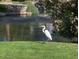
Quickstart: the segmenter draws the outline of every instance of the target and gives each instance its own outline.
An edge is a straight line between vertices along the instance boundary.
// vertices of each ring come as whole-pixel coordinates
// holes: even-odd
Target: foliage
[[[29,1],[30,2],[26,2],[27,8],[27,12],[32,12],[32,16],[37,16],[39,12],[38,11],[38,10],[34,5],[33,3]]]
[[[13,1],[17,1],[21,2],[28,1],[33,1],[31,0],[11,0]]]
[[[78,32],[78,28],[77,30],[78,24],[78,18],[77,20],[78,16],[78,9],[77,11],[78,5],[78,1],[77,0],[73,0],[65,2],[61,2],[58,0],[51,0],[51,2],[48,0],[46,0],[45,3],[46,3],[47,13],[51,16],[52,16],[53,19],[55,19],[54,21],[55,25],[57,24],[59,29],[59,33],[64,36],[67,37],[71,38],[76,36],[77,38]],[[58,24],[60,23],[56,23],[55,24],[55,20],[61,20],[62,22],[63,23]],[[61,26],[59,25],[61,24]]]
[[[22,2],[26,0],[11,0],[14,1],[18,1]]]
[[[8,11],[6,7],[4,5],[0,5],[0,12],[7,12]]]

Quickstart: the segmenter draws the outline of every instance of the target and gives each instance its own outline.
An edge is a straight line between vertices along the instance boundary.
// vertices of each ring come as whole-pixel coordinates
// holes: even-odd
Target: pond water
[[[36,17],[25,17],[27,18],[19,17],[2,17],[0,20],[0,41],[8,40],[11,41],[20,41],[33,40],[31,41],[37,40],[35,41],[43,40],[47,40],[48,39],[42,31],[42,27],[41,29],[40,25],[46,25],[47,31],[48,29],[50,33],[52,33],[52,29],[53,29],[51,21],[49,17],[42,17],[38,16]]]

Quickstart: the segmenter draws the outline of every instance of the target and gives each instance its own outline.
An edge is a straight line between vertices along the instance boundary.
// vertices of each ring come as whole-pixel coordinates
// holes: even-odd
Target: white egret
[[[50,33],[46,28],[44,25],[40,26],[44,28],[42,29],[43,33],[48,37],[48,40],[52,40],[52,37]]]

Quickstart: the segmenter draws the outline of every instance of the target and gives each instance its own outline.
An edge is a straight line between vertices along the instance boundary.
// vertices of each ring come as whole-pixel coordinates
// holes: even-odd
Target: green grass
[[[27,41],[23,42],[25,41],[20,41],[16,42],[0,42],[0,59],[78,59],[77,56],[78,55],[77,52],[78,52],[77,49],[77,44],[69,43],[64,43],[52,42],[48,43],[48,41],[46,44],[42,44],[36,41],[36,42]]]

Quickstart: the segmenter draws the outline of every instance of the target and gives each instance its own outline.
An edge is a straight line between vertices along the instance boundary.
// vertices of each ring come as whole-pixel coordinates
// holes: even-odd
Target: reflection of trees
[[[6,24],[5,27],[6,25],[6,33],[7,41],[10,41],[11,37],[10,39],[10,24]]]

